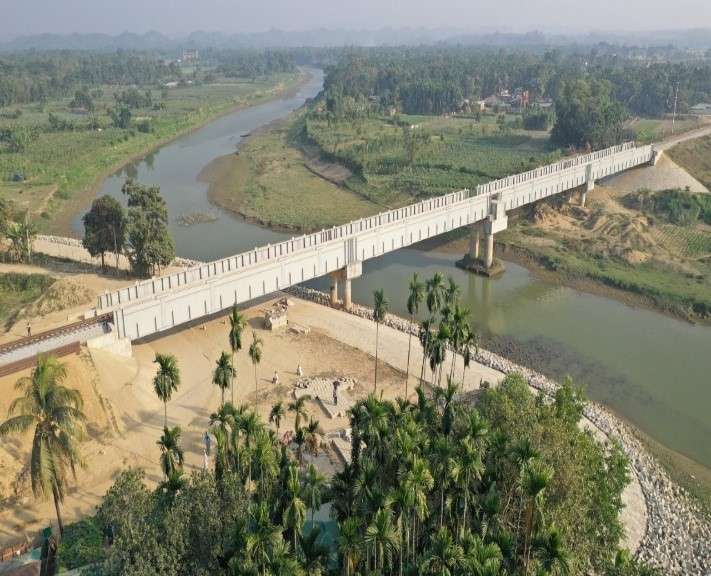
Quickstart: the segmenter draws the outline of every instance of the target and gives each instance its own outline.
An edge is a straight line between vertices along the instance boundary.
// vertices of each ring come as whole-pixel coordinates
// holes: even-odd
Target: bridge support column
[[[486,234],[486,245],[485,264],[487,269],[491,269],[493,265],[494,261],[494,233],[492,232]]]
[[[477,222],[472,226],[470,238],[469,249],[469,255],[470,259],[474,260],[478,260],[480,256],[480,228]]]
[[[354,261],[341,270],[341,274],[343,282],[343,308],[349,310],[352,305],[352,279],[360,277],[362,274],[362,262],[358,261]]]
[[[335,271],[330,274],[331,283],[330,288],[330,293],[331,305],[336,306],[339,302],[338,288],[339,278],[341,274],[340,271]]]

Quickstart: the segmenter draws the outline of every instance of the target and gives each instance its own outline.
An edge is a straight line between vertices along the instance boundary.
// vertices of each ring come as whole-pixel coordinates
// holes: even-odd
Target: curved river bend
[[[454,255],[406,249],[365,264],[363,277],[353,282],[354,300],[370,304],[373,290],[383,287],[395,313],[405,314],[406,288],[413,271],[427,277],[437,271],[453,276],[461,285],[463,298],[472,311],[476,327],[497,336],[518,351],[520,361],[559,378],[571,373],[577,383],[585,383],[589,397],[604,403],[663,444],[711,467],[711,328],[695,326],[648,310],[633,308],[619,302],[579,292],[532,276],[525,268],[507,263],[507,271],[500,279],[490,280],[467,274],[454,267]],[[244,134],[289,114],[322,89],[323,73],[313,69],[311,78],[296,95],[231,113],[164,147],[140,162],[132,163],[106,180],[101,191],[120,198],[120,186],[128,175],[144,183],[160,185],[172,216],[200,212],[219,215],[218,221],[185,227],[170,223],[179,256],[204,260],[219,258],[282,239],[287,235],[256,226],[210,204],[207,199],[207,185],[196,178],[202,169],[215,158],[234,152]],[[315,286],[325,288],[325,283],[315,282]],[[80,216],[74,224],[80,229]]]

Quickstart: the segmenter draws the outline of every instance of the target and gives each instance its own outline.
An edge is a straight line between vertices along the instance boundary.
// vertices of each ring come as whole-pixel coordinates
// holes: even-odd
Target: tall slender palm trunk
[[[164,428],[167,428],[167,403],[168,402],[164,401]]]
[[[234,355],[234,351],[232,351],[231,358],[232,371],[231,380],[231,402],[234,407],[234,388],[235,372]],[[223,399],[223,403],[224,405],[224,401]]]
[[[59,494],[56,486],[53,486],[52,490],[58,525],[60,535],[60,539],[63,535],[64,531],[64,527],[61,515],[59,498]]]
[[[377,383],[378,363],[378,359],[379,337],[379,322],[376,322],[376,342],[375,365],[374,388],[374,393],[377,392]]]
[[[257,368],[256,364],[254,364],[255,384],[255,411],[257,410],[258,404],[258,385],[257,372]]]
[[[411,328],[414,321],[414,315],[411,315],[410,322],[410,328],[408,332],[409,333],[408,342],[408,351],[406,372],[405,389],[405,399],[409,398],[408,397],[409,369],[410,365],[411,347],[412,333]]]

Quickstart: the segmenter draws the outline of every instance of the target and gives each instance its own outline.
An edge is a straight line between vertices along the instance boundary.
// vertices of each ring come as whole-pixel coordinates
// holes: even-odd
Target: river
[[[525,268],[508,262],[505,275],[493,280],[476,277],[454,267],[454,255],[407,249],[365,263],[363,276],[352,283],[355,300],[369,305],[374,289],[383,287],[395,313],[404,314],[408,280],[416,270],[424,278],[438,271],[454,277],[462,288],[462,298],[472,311],[476,329],[491,334],[517,359],[560,379],[569,373],[577,383],[584,384],[590,398],[604,403],[659,442],[711,468],[711,328],[696,326],[644,309],[636,308],[605,298],[584,293],[533,277]],[[243,134],[287,115],[321,90],[324,74],[314,69],[311,78],[296,95],[230,113],[194,132],[167,145],[141,161],[132,163],[106,180],[101,191],[120,198],[120,187],[128,175],[143,183],[160,185],[172,217],[193,212],[214,213],[219,220],[186,227],[170,223],[179,256],[204,260],[215,259],[281,239],[287,236],[252,224],[211,205],[207,199],[207,186],[196,177],[211,160],[235,151]],[[325,289],[325,280],[314,284]],[[74,223],[80,231],[80,217]]]

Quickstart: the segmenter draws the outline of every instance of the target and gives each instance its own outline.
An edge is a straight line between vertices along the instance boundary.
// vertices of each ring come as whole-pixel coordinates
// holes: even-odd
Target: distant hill
[[[380,46],[450,44],[504,46],[591,45],[606,43],[617,45],[647,47],[668,45],[683,49],[706,50],[711,49],[711,29],[679,30],[632,32],[594,32],[576,35],[552,34],[535,31],[520,33],[489,31],[472,32],[459,29],[385,28],[376,30],[319,29],[302,31],[269,30],[264,32],[231,34],[197,31],[183,37],[170,37],[155,31],[139,34],[127,32],[118,35],[98,34],[44,34],[18,37],[0,44],[0,52],[64,50],[112,51],[119,50],[146,50],[171,52],[183,48],[275,48],[347,46]]]

